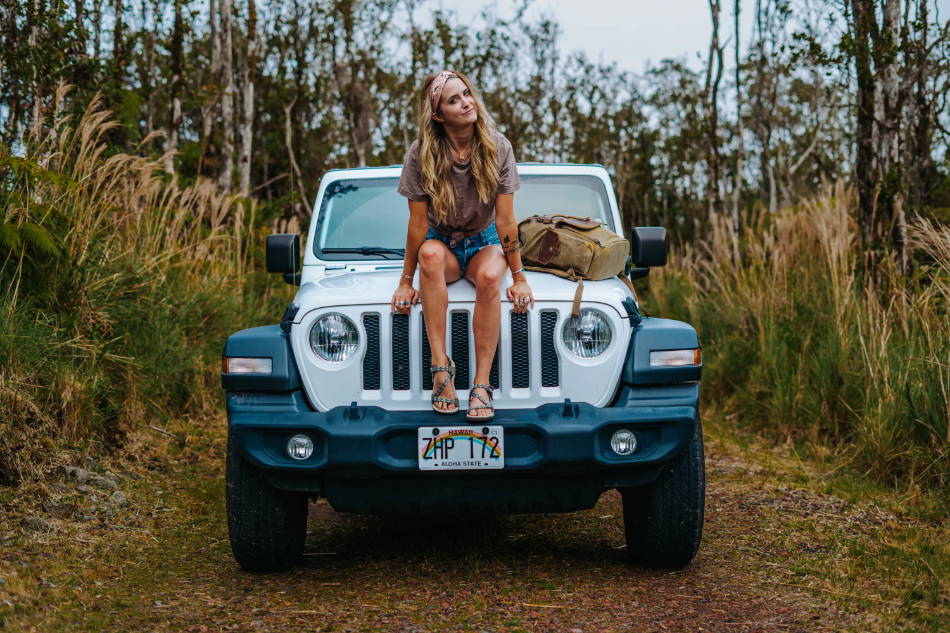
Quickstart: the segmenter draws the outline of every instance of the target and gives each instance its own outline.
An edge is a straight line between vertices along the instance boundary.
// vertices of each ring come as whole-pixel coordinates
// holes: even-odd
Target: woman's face
[[[450,78],[445,84],[441,93],[440,110],[434,118],[446,125],[452,127],[460,127],[474,124],[477,120],[478,115],[476,102],[474,97],[461,79],[457,78]]]

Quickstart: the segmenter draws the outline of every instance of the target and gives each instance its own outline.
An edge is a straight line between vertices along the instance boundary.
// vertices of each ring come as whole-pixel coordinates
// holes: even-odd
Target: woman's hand
[[[391,302],[391,308],[394,313],[401,314],[409,314],[412,305],[419,302],[419,293],[407,279],[405,282],[401,282],[394,293]]]
[[[506,294],[508,298],[513,304],[513,311],[516,313],[526,313],[529,307],[534,309],[534,298],[531,289],[526,281],[522,280],[520,281],[515,281],[511,286],[506,289]]]

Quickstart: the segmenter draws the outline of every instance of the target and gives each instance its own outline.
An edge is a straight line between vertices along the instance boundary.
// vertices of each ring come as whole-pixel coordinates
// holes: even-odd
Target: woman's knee
[[[444,268],[445,258],[445,248],[441,243],[435,240],[428,240],[421,245],[418,252],[418,259],[420,267],[428,271],[440,271]]]
[[[500,286],[504,273],[504,269],[493,266],[483,266],[477,273],[475,277],[475,283],[477,291],[497,292]]]

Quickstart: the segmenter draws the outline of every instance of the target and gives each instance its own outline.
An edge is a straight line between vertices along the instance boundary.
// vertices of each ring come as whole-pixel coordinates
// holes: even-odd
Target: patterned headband
[[[451,78],[456,78],[459,76],[454,71],[446,70],[442,70],[433,81],[430,93],[430,103],[433,114],[437,112],[438,105],[440,100],[442,91],[447,80]]]

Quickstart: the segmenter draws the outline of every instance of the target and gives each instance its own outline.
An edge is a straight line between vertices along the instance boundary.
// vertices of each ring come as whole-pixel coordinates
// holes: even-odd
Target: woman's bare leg
[[[446,366],[448,362],[445,339],[447,304],[447,284],[460,279],[460,269],[458,261],[445,244],[438,240],[426,240],[420,247],[418,253],[418,261],[420,272],[420,293],[433,366]],[[433,377],[433,391],[448,377],[448,372],[437,372]],[[454,398],[456,394],[453,386],[450,382],[439,396],[446,398]],[[441,410],[447,410],[453,407],[446,402],[436,402],[435,407]]]
[[[492,245],[483,248],[469,261],[465,276],[476,286],[476,299],[473,318],[473,333],[475,345],[476,371],[473,383],[489,384],[491,367],[498,344],[501,318],[500,301],[501,284],[508,266],[500,246]],[[469,406],[484,406],[480,400],[470,397]],[[487,401],[490,395],[479,389],[479,395]],[[474,415],[489,415],[488,410],[475,411]]]

